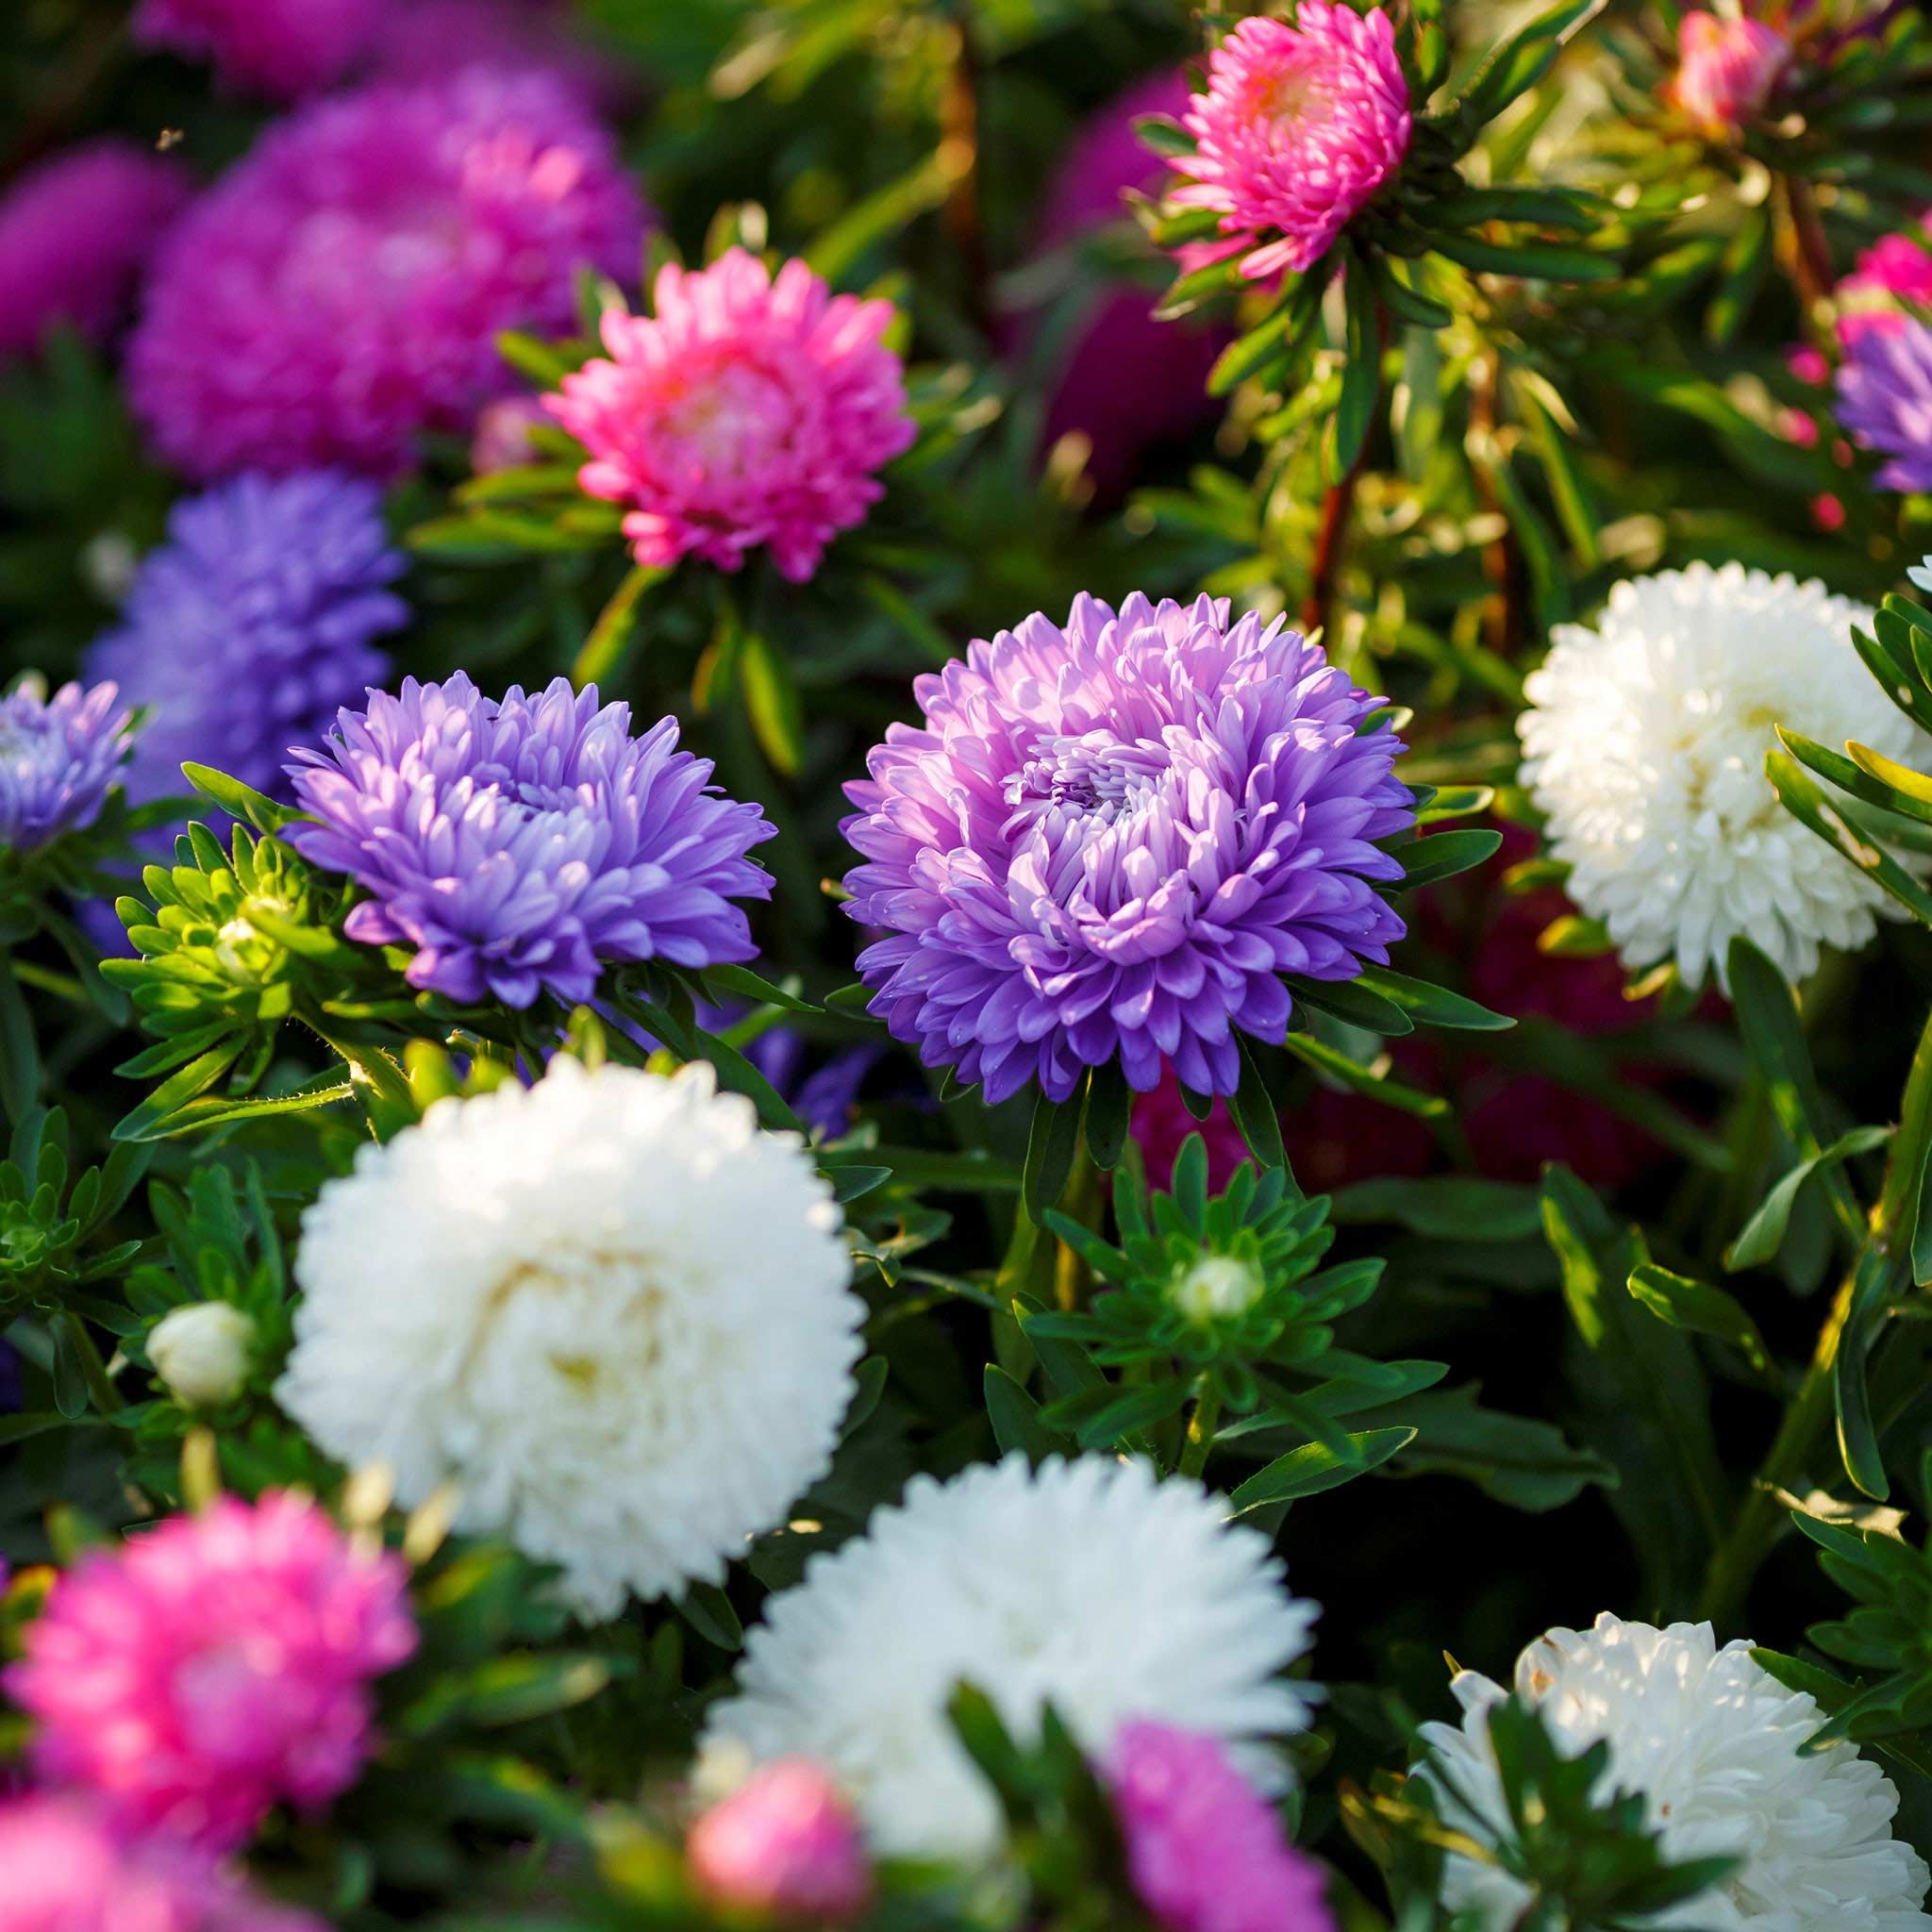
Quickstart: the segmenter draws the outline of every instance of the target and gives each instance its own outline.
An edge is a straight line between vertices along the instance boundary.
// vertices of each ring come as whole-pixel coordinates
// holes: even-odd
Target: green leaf
[[[1382,1465],[1414,1441],[1418,1432],[1413,1426],[1397,1426],[1350,1433],[1347,1439],[1351,1453],[1346,1459],[1321,1443],[1307,1442],[1275,1459],[1237,1487],[1229,1499],[1235,1516],[1270,1504],[1290,1501],[1333,1489]]]
[[[1382,1035],[1402,1036],[1413,1031],[1413,1023],[1406,1012],[1391,1000],[1363,984],[1360,976],[1351,980],[1314,980],[1296,974],[1282,976],[1294,1000],[1364,1030]]]
[[[607,684],[618,669],[636,628],[639,608],[646,592],[670,574],[665,569],[635,564],[627,573],[592,625],[572,668],[572,682],[580,689]]]
[[[1407,1396],[1357,1418],[1366,1423],[1406,1424],[1417,1429],[1416,1440],[1402,1451],[1391,1474],[1407,1478],[1440,1474],[1470,1482],[1497,1502],[1526,1512],[1541,1513],[1566,1506],[1590,1486],[1615,1489],[1619,1479],[1616,1467],[1593,1451],[1574,1446],[1559,1429],[1548,1422],[1480,1407],[1480,1383]]]
[[[1472,869],[1492,858],[1503,842],[1503,833],[1490,829],[1468,828],[1430,834],[1401,845],[1395,855],[1404,866],[1404,889],[1432,884]]]
[[[1134,133],[1142,145],[1165,158],[1192,154],[1195,148],[1193,136],[1175,120],[1162,115],[1152,114],[1137,117],[1133,123]]]
[[[1914,792],[1897,789],[1861,763],[1841,756],[1799,734],[1777,725],[1778,738],[1791,756],[1807,768],[1866,803],[1924,824],[1932,824],[1932,803]]]
[[[1494,1012],[1459,994],[1386,968],[1366,967],[1354,983],[1387,997],[1418,1023],[1451,1029],[1492,1031],[1507,1030],[1516,1024],[1513,1019]]]
[[[796,775],[803,755],[804,717],[802,701],[790,663],[760,632],[746,632],[740,637],[738,671],[749,718],[763,753],[775,771],[786,776]]]
[[[736,1611],[722,1588],[705,1583],[691,1583],[675,1604],[677,1612],[706,1641],[722,1650],[734,1653],[743,1647],[743,1630]]]
[[[306,817],[302,810],[283,805],[229,775],[208,767],[192,762],[182,765],[182,773],[195,791],[235,818],[245,822],[264,835],[272,835],[289,824]],[[225,862],[218,848],[214,856],[216,869]]]
[[[1613,281],[1623,273],[1623,265],[1616,258],[1574,248],[1530,242],[1503,244],[1468,235],[1431,232],[1428,244],[1435,251],[1469,269],[1520,277],[1575,283]]]
[[[11,1122],[23,1120],[36,1104],[42,1080],[42,1065],[33,1025],[9,959],[0,952],[0,1105]]]
[[[1466,122],[1478,126],[1495,118],[1510,103],[1541,82],[1566,45],[1603,8],[1607,0],[1566,0],[1529,22],[1499,48],[1482,67],[1457,105]]]
[[[1793,815],[1928,926],[1932,926],[1932,895],[1869,835],[1856,831],[1843,815],[1796,762],[1780,751],[1767,753],[1765,768],[1781,801]]]
[[[1345,277],[1345,362],[1334,423],[1335,439],[1334,464],[1329,481],[1336,482],[1352,471],[1362,454],[1380,393],[1381,328],[1374,277],[1358,272]]]
[[[112,1139],[121,1141],[138,1141],[160,1137],[163,1123],[179,1108],[215,1084],[238,1059],[247,1042],[244,1038],[231,1036],[181,1068],[119,1122],[112,1130]]]
[[[1067,1439],[1040,1422],[1040,1407],[1026,1391],[1005,1368],[991,1362],[985,1366],[983,1380],[984,1397],[995,1441],[1002,1454],[1024,1452],[1036,1466],[1052,1456],[1064,1454],[1068,1446]]]
[[[1041,1091],[1037,1097],[1031,1120],[1024,1170],[1023,1197],[1026,1216],[1039,1226],[1046,1208],[1058,1203],[1068,1180],[1079,1144],[1085,1083],[1065,1103],[1055,1103]]]
[[[884,1357],[875,1355],[865,1357],[854,1372],[855,1392],[841,1427],[841,1442],[848,1441],[859,1431],[877,1407],[889,1380],[890,1365]]]
[[[1395,1224],[1427,1240],[1515,1242],[1541,1227],[1541,1207],[1538,1191],[1521,1184],[1448,1176],[1409,1179],[1376,1178],[1340,1190],[1331,1198],[1330,1218],[1339,1224]]]
[[[1797,1162],[1773,1188],[1737,1238],[1724,1253],[1724,1269],[1733,1273],[1765,1265],[1775,1257],[1782,1244],[1800,1191],[1809,1178],[1853,1157],[1885,1145],[1893,1131],[1888,1126],[1871,1126],[1853,1129],[1825,1148]]]
[[[1757,1324],[1737,1298],[1721,1288],[1672,1273],[1652,1263],[1643,1263],[1632,1272],[1627,1283],[1630,1294],[1673,1327],[1714,1337],[1737,1347],[1758,1374],[1768,1375],[1773,1372],[1772,1358]]]
[[[1250,1042],[1242,1036],[1236,1036],[1241,1057],[1241,1078],[1236,1091],[1229,1101],[1229,1109],[1250,1152],[1262,1169],[1287,1167],[1287,1156],[1276,1106],[1254,1056]]]
[[[1118,1060],[1111,1059],[1095,1068],[1091,1075],[1085,1127],[1087,1149],[1097,1169],[1110,1173],[1120,1161],[1129,1130],[1133,1097]]]
[[[55,1405],[61,1416],[70,1422],[85,1414],[89,1405],[88,1382],[82,1356],[83,1343],[76,1332],[76,1318],[63,1311],[55,1317],[51,1324],[54,1345],[52,1375]]]

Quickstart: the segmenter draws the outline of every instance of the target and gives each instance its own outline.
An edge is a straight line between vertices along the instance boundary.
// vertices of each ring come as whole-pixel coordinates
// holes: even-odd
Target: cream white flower
[[[1784,575],[1701,565],[1618,584],[1595,627],[1557,625],[1547,661],[1525,681],[1531,708],[1519,718],[1524,779],[1547,819],[1550,849],[1572,868],[1568,891],[1575,905],[1607,925],[1627,966],[1643,969],[1674,957],[1689,984],[1723,974],[1730,940],[1747,935],[1795,979],[1816,969],[1822,944],[1852,949],[1869,941],[1889,900],[1862,873],[1783,809],[1762,768],[1778,723],[1835,748],[1855,739],[1900,761],[1922,761],[1932,745],[1890,703],[1858,658],[1849,632],[1871,622],[1870,609]]]
[[[160,1319],[147,1337],[147,1353],[158,1377],[176,1401],[189,1407],[215,1407],[238,1395],[245,1381],[256,1335],[256,1324],[244,1311],[226,1302],[211,1301],[177,1307]]]
[[[951,1731],[945,1705],[961,1679],[985,1691],[1017,1737],[1037,1738],[1041,1709],[1049,1701],[1089,1753],[1105,1752],[1121,1722],[1138,1716],[1211,1732],[1230,1741],[1248,1773],[1275,1789],[1283,1782],[1279,1757],[1258,1740],[1306,1724],[1306,1689],[1276,1674],[1307,1649],[1316,1607],[1290,1595],[1264,1537],[1225,1521],[1224,1504],[1188,1479],[1157,1480],[1143,1464],[1098,1457],[1045,1462],[1037,1473],[1017,1456],[941,1483],[915,1477],[899,1506],[878,1510],[863,1536],[810,1562],[802,1584],[775,1597],[749,1639],[736,1693],[713,1711],[706,1752],[765,1760],[799,1754],[825,1763],[855,1801],[876,1850],[905,1856],[982,1856],[996,1850],[1002,1830],[995,1802]]]
[[[441,1103],[386,1145],[363,1147],[351,1175],[328,1184],[303,1220],[295,1347],[276,1393],[325,1450],[348,1463],[389,1462],[406,1506],[453,1478],[461,1491],[458,1528],[507,1533],[525,1553],[563,1565],[565,1591],[586,1614],[615,1614],[629,1591],[647,1597],[723,1576],[725,1564],[827,1469],[850,1396],[863,1306],[853,1293],[839,1208],[794,1137],[759,1132],[748,1101],[716,1092],[709,1070],[694,1066],[670,1078],[609,1065],[591,1074],[561,1056],[539,1083]]]
[[[1561,1753],[1574,1757],[1603,1739],[1610,1750],[1602,1790],[1640,1790],[1666,1857],[1674,1861],[1721,1854],[1745,1861],[1729,1880],[1657,1921],[1729,1932],[1923,1932],[1928,1872],[1916,1851],[1890,1833],[1898,1795],[1877,1766],[1842,1743],[1806,1757],[1799,1749],[1825,1720],[1813,1699],[1782,1687],[1756,1662],[1746,1641],[1717,1645],[1709,1624],[1676,1624],[1661,1629],[1605,1615],[1589,1633],[1554,1629],[1523,1651],[1514,1675],[1517,1693],[1538,1707]],[[1466,1713],[1459,1727],[1436,1723],[1421,1729],[1441,1772],[1426,1774],[1450,1822],[1491,1843],[1500,1842],[1507,1816],[1488,1728],[1488,1712],[1507,1693],[1487,1676],[1463,1672],[1452,1686]],[[1453,1856],[1444,1868],[1444,1904],[1477,1910],[1485,1932],[1505,1932],[1524,1908],[1526,1889],[1492,1866]]]

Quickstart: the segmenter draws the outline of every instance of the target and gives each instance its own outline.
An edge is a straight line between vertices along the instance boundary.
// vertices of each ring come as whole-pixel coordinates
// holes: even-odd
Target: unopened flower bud
[[[178,1402],[191,1408],[215,1407],[239,1394],[246,1379],[257,1326],[247,1314],[227,1302],[210,1301],[177,1307],[162,1318],[148,1337],[148,1354],[159,1378]]]
[[[1191,1321],[1203,1324],[1244,1314],[1264,1294],[1266,1284],[1261,1273],[1251,1263],[1232,1257],[1205,1255],[1174,1281],[1171,1293],[1174,1304]]]
[[[766,1913],[782,1922],[816,1925],[841,1925],[857,1918],[871,1899],[872,1876],[855,1815],[826,1772],[807,1758],[781,1759],[757,1771],[738,1791],[709,1808],[691,1829],[687,1846],[691,1874],[699,1891],[715,1904]]]

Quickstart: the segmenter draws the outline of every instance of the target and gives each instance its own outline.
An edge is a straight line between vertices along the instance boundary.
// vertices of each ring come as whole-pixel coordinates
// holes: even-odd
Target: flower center
[[[1048,811],[1058,810],[1092,815],[1107,824],[1145,804],[1172,763],[1166,747],[1147,741],[1125,742],[1100,728],[1079,736],[1043,735],[1034,742],[1033,755],[1004,781],[1007,802],[1016,808],[1008,825],[1029,824]]]
[[[1267,1285],[1259,1271],[1249,1262],[1228,1256],[1204,1256],[1175,1279],[1170,1291],[1173,1304],[1190,1321],[1202,1325],[1242,1315],[1261,1298]]]
[[[664,426],[668,438],[684,446],[686,454],[709,474],[740,475],[762,460],[790,417],[789,400],[784,388],[762,371],[737,362],[708,372],[667,413]]]

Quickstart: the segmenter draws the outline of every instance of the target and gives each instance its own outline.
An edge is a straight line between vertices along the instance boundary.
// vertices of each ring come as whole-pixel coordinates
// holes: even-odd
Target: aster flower
[[[702,1896],[723,1907],[785,1923],[822,1926],[845,1924],[859,1916],[870,1901],[874,1885],[856,1818],[829,1774],[808,1759],[785,1759],[758,1769],[739,1790],[708,1809],[689,1833],[686,1855],[692,1878]]]
[[[1299,0],[1293,22],[1257,16],[1243,20],[1209,54],[1207,87],[1184,119],[1196,151],[1174,158],[1174,169],[1191,179],[1170,197],[1174,204],[1217,212],[1223,255],[1242,254],[1241,275],[1252,279],[1306,269],[1327,251],[1349,220],[1372,199],[1403,160],[1411,134],[1411,113],[1390,12],[1379,7],[1361,14],[1341,0]]]
[[[1722,975],[1731,939],[1747,936],[1795,980],[1815,969],[1823,944],[1852,949],[1869,941],[1885,900],[1879,889],[1783,810],[1762,768],[1778,723],[1829,743],[1857,740],[1897,759],[1924,754],[1924,739],[1862,671],[1849,631],[1872,613],[1813,582],[1699,565],[1619,584],[1595,626],[1556,625],[1549,658],[1525,682],[1531,708],[1517,721],[1524,753],[1522,777],[1546,819],[1549,849],[1571,869],[1567,891],[1576,906],[1607,925],[1626,965],[1639,970],[1673,957],[1687,984]]]
[[[119,320],[142,268],[192,192],[184,170],[130,142],[108,137],[63,151],[25,172],[0,201],[0,358],[31,352],[54,325],[65,324],[92,341],[101,341]]]
[[[88,1555],[56,1585],[44,1612],[25,1630],[23,1659],[5,1674],[8,1691],[33,1722],[30,1762],[42,1782],[89,1790],[131,1829],[162,1831],[219,1850],[243,1843],[278,1801],[316,1808],[353,1784],[375,1744],[371,1681],[409,1656],[417,1641],[399,1559],[355,1550],[313,1502],[273,1491],[252,1505],[225,1498],[199,1515],[178,1516],[138,1533],[117,1553]]]
[[[741,568],[748,550],[764,545],[788,579],[808,581],[834,535],[859,524],[883,492],[874,474],[913,441],[917,429],[907,413],[900,359],[880,341],[894,315],[890,303],[837,295],[801,260],[787,261],[774,277],[758,258],[735,247],[701,272],[665,264],[655,280],[651,316],[606,312],[601,332],[607,353],[567,377],[549,405],[557,418],[591,454],[579,477],[589,494],[628,506],[623,527],[641,563],[663,568],[692,553],[726,572]]]
[[[162,454],[189,475],[205,479],[253,467],[275,473],[335,464],[382,477],[406,466],[420,431],[466,432],[478,407],[517,386],[494,343],[500,330],[524,326],[560,335],[575,324],[574,273],[585,264],[615,276],[630,273],[644,231],[644,209],[608,139],[568,88],[546,75],[470,67],[433,86],[381,84],[310,106],[272,129],[171,233],[154,263],[128,361],[129,400]]]
[[[171,51],[188,59],[210,62],[225,88],[290,101],[333,83],[370,46],[383,0],[140,0],[130,25],[137,45]]]
[[[283,760],[296,745],[322,736],[341,705],[384,678],[390,664],[373,641],[408,622],[408,608],[386,587],[404,573],[404,559],[388,542],[377,488],[334,472],[310,472],[280,479],[246,475],[175,506],[164,542],[141,564],[118,627],[102,638],[89,655],[92,674],[115,679],[127,698],[149,708],[128,780],[137,799],[178,791],[186,761],[214,766],[257,790],[288,797]]]
[[[1383,701],[1358,690],[1297,633],[1251,613],[1231,623],[1226,600],[1153,606],[1137,592],[1116,612],[1083,593],[1062,627],[1038,612],[913,686],[926,724],[893,725],[847,795],[858,809],[843,829],[864,861],[846,875],[851,917],[890,933],[859,956],[873,1011],[931,1066],[951,1066],[997,1103],[1036,1077],[1050,1099],[1069,1098],[1086,1068],[1118,1058],[1135,1091],[1158,1086],[1165,1055],[1196,1092],[1232,1094],[1241,1075],[1236,1032],[1278,1044],[1291,1010],[1284,972],[1340,981],[1386,958],[1405,926],[1370,882],[1400,878],[1401,866],[1373,842],[1413,825],[1412,794],[1390,771],[1402,746],[1390,732],[1360,729]]]
[[[411,82],[436,81],[448,73],[451,48],[462,48],[464,58],[520,72],[539,70],[557,77],[592,108],[611,108],[633,92],[621,64],[586,46],[572,35],[570,0],[390,0],[382,8],[372,55],[373,66],[384,78]]]
[[[1932,490],[1932,327],[1914,317],[1900,317],[1897,329],[1867,329],[1851,341],[1837,377],[1838,419],[1860,446],[1889,458],[1876,475],[1881,487],[1904,493]]]
[[[1158,1482],[1144,1465],[1102,1457],[1047,1461],[1036,1472],[1016,1457],[974,1468],[944,1484],[915,1476],[900,1505],[876,1511],[864,1536],[809,1560],[802,1584],[771,1599],[763,1624],[750,1633],[736,1694],[714,1707],[705,1744],[713,1751],[745,1750],[759,1761],[804,1754],[824,1762],[853,1798],[874,1849],[884,1855],[974,1857],[992,1853],[1000,1840],[999,1810],[948,1723],[947,1703],[961,1679],[984,1691],[1016,1741],[1035,1740],[1048,1704],[1089,1755],[1105,1756],[1128,1718],[1158,1718],[1210,1733],[1229,1743],[1235,1761],[1266,1788],[1280,1785],[1279,1760],[1259,1740],[1306,1724],[1305,1689],[1275,1674],[1307,1649],[1316,1608],[1289,1595],[1264,1537],[1224,1521],[1224,1505],[1184,1477]]]
[[[1692,9],[1680,18],[1678,32],[1678,70],[1670,91],[1678,108],[1700,130],[1712,137],[1729,136],[1760,113],[1790,58],[1791,47],[1784,34],[1760,20],[1720,16]]]
[[[0,1802],[0,1870],[7,1881],[0,1898],[0,1932],[327,1932],[320,1920],[262,1899],[202,1851],[168,1838],[131,1839],[112,1826],[99,1809],[72,1795],[32,1794]]]
[[[1722,1855],[1743,1861],[1732,1875],[1673,1917],[1718,1932],[1758,1925],[1768,1932],[1918,1932],[1929,1873],[1916,1852],[1891,1833],[1898,1794],[1877,1767],[1842,1742],[1808,1756],[1801,1749],[1825,1720],[1812,1697],[1783,1688],[1753,1658],[1748,1641],[1717,1645],[1709,1624],[1630,1624],[1606,1613],[1588,1633],[1553,1629],[1524,1651],[1516,1668],[1515,1693],[1537,1709],[1566,1757],[1603,1740],[1609,1751],[1601,1789],[1641,1791],[1663,1854],[1674,1862]],[[1421,1771],[1452,1825],[1493,1845],[1501,1840],[1506,1811],[1488,1716],[1507,1693],[1489,1678],[1465,1671],[1451,1686],[1465,1713],[1459,1727],[1437,1723],[1421,1728],[1432,1758]],[[1445,1863],[1444,1903],[1474,1913],[1485,1932],[1507,1932],[1529,1896],[1522,1882],[1500,1867],[1452,1855]]]
[[[372,896],[352,910],[344,930],[359,942],[414,946],[408,982],[468,1003],[488,997],[525,1008],[546,991],[566,1003],[591,997],[603,961],[659,959],[690,969],[756,957],[745,914],[733,899],[768,897],[771,879],[744,855],[774,831],[756,806],[725,800],[710,785],[711,762],[676,750],[677,722],[670,717],[633,739],[627,704],[601,705],[594,685],[578,694],[562,676],[529,697],[515,687],[500,702],[485,698],[463,673],[441,684],[405,679],[399,697],[371,691],[366,712],[341,711],[335,739],[289,768],[299,803],[321,823],[291,824],[283,836],[309,861],[354,877]]]
[[[24,683],[0,700],[0,849],[32,850],[63,834],[92,826],[119,778],[132,742],[131,712],[120,707],[117,688],[110,682],[85,688],[70,682],[48,701],[32,683]]]
[[[1231,1760],[1218,1738],[1150,1721],[1123,1724],[1108,1756],[1107,1777],[1126,1846],[1128,1869],[1136,1892],[1166,1932],[1334,1932],[1320,1869],[1287,1845],[1278,1815]]]
[[[1932,305],[1932,216],[1922,217],[1916,232],[1887,235],[1858,254],[1854,271],[1840,280],[1832,292],[1840,345],[1848,349],[1869,331],[1896,334],[1907,326],[1909,309]],[[1826,379],[1822,372],[1813,380]]]
[[[305,1293],[278,1400],[328,1454],[391,1464],[403,1502],[418,1504],[450,1477],[461,1484],[460,1528],[504,1533],[528,1557],[562,1565],[565,1592],[587,1615],[615,1615],[629,1591],[646,1598],[710,1581],[827,1469],[850,1395],[863,1307],[852,1293],[839,1209],[794,1137],[759,1133],[749,1101],[716,1092],[708,1067],[691,1066],[672,1079],[609,1064],[593,1074],[560,1057],[539,1084],[432,1106],[420,1125],[361,1150],[352,1175],[328,1183],[306,1216],[295,1275]]]

